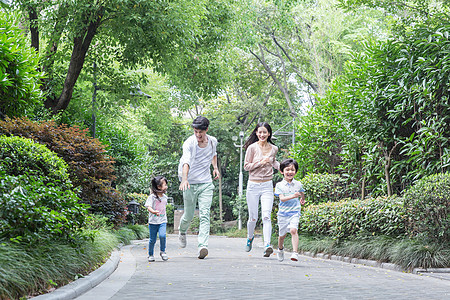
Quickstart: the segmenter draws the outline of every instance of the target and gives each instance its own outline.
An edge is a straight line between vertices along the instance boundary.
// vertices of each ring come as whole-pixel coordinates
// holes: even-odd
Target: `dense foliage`
[[[404,195],[405,203],[405,207],[407,214],[407,225],[408,233],[412,236],[418,235],[427,239],[442,243],[450,243],[450,173],[427,176],[423,178],[414,184]]]
[[[46,184],[51,184],[68,190],[72,187],[67,170],[67,165],[64,160],[59,157],[43,145],[37,143],[32,140],[15,136],[0,136],[0,170],[3,170],[6,174],[14,176],[23,175],[38,177]]]
[[[84,223],[87,211],[87,206],[79,203],[79,199],[74,192],[62,188],[56,185],[44,183],[42,178],[24,175],[14,176],[7,175],[0,171],[0,239],[27,243],[31,246],[40,241],[51,239],[73,239],[82,227]]]
[[[349,189],[346,187],[345,182],[339,175],[335,174],[316,174],[310,173],[301,179],[301,182],[305,190],[305,199],[306,203],[311,204],[316,204],[326,202],[334,202],[349,197]]]
[[[430,20],[425,23],[419,23],[404,32],[396,33],[385,41],[365,42],[364,51],[356,54],[348,63],[344,74],[336,80],[329,91],[300,122],[298,132],[298,144],[293,155],[301,162],[301,172],[326,172],[343,174],[350,184],[359,188],[363,196],[368,193],[375,195],[402,193],[415,179],[435,173],[445,172],[450,167],[449,123],[449,106],[448,82],[450,59],[448,52],[450,48],[450,23]]]
[[[9,116],[14,116],[31,115],[35,107],[41,103],[41,92],[39,88],[39,82],[42,76],[38,66],[38,54],[29,45],[28,41],[19,25],[19,18],[17,14],[8,13],[0,9],[0,26],[1,30],[0,41],[0,117]]]
[[[398,197],[380,197],[376,198],[370,198],[363,200],[350,200],[346,199],[336,202],[323,203],[306,207],[302,212],[299,230],[305,233],[326,235],[336,239],[354,238],[359,236],[370,235],[387,235],[395,237],[405,236],[405,222],[406,218],[403,203],[403,199]]]
[[[33,122],[26,118],[20,118],[10,119],[8,118],[4,121],[0,121],[0,133],[20,136],[32,139],[45,145],[54,152],[66,162],[68,166],[69,177],[75,189],[79,187],[79,196],[83,203],[89,204],[92,212],[101,213],[108,216],[114,223],[119,224],[124,220],[124,214],[125,204],[123,198],[119,192],[110,186],[115,178],[112,158],[105,154],[105,147],[99,141],[88,136],[86,130],[82,130],[77,127],[71,127],[64,125],[57,126],[54,121],[38,122]]]

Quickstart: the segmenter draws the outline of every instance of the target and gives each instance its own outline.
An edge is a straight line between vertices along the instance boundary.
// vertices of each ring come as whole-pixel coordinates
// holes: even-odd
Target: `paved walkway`
[[[320,299],[450,299],[450,281],[426,276],[400,272],[330,260],[320,259],[301,256],[298,262],[293,262],[288,259],[280,263],[274,255],[269,258],[262,258],[263,249],[257,246],[262,242],[256,239],[254,248],[250,253],[244,252],[245,239],[210,236],[209,255],[203,260],[198,260],[196,248],[197,240],[196,236],[188,236],[188,247],[183,249],[178,247],[178,238],[174,235],[169,235],[167,240],[169,261],[164,262],[158,257],[154,263],[147,263],[147,241],[137,241],[135,244],[121,248],[121,260],[116,271],[107,279],[91,290],[75,299],[79,300],[170,299]],[[159,249],[159,242],[155,249]]]

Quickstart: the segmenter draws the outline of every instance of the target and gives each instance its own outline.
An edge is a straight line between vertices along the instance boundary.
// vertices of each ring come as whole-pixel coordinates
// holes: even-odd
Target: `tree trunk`
[[[39,52],[39,36],[38,19],[38,15],[36,9],[30,6],[29,10],[30,28],[31,42],[31,46],[35,49],[38,54]]]
[[[62,92],[58,99],[54,102],[50,100],[46,102],[46,106],[51,108],[53,113],[57,113],[66,109],[72,97],[74,87],[83,67],[87,52],[90,45],[96,33],[97,29],[100,24],[101,16],[98,16],[94,22],[90,23],[86,30],[82,31],[79,36],[74,38],[74,44],[70,62],[67,74],[65,80]]]

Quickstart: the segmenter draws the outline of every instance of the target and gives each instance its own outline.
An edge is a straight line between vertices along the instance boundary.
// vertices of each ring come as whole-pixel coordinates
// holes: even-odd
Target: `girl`
[[[271,214],[274,196],[272,179],[273,177],[273,168],[279,169],[279,162],[276,161],[276,155],[279,149],[272,143],[272,130],[270,125],[266,122],[262,122],[257,124],[252,133],[244,144],[246,151],[244,166],[244,170],[249,171],[249,176],[246,195],[247,200],[249,217],[247,225],[248,237],[246,247],[247,252],[251,251],[254,238],[254,232],[258,216],[258,211],[259,201],[261,201],[261,211],[263,227],[263,237],[265,248],[263,257],[268,257],[273,253],[273,249],[270,244],[272,230],[271,219]]]
[[[169,256],[165,253],[166,247],[166,227],[167,223],[166,208],[168,197],[164,194],[167,190],[168,186],[166,178],[162,176],[157,176],[151,180],[151,193],[146,201],[145,206],[149,212],[149,220],[148,218],[150,237],[149,235],[148,260],[150,262],[155,262],[154,253],[154,248],[158,233],[160,240],[160,255],[163,261],[167,261]]]

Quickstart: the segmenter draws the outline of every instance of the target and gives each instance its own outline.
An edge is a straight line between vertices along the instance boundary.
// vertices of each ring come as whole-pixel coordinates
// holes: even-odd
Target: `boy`
[[[298,170],[298,163],[292,159],[285,159],[280,165],[280,173],[282,173],[284,178],[281,182],[277,183],[275,189],[275,196],[278,196],[280,200],[278,214],[278,224],[279,230],[278,249],[277,257],[280,262],[284,260],[284,240],[288,232],[291,232],[292,239],[293,253],[291,257],[291,261],[298,261],[298,254],[297,252],[299,240],[297,229],[299,224],[299,219],[301,212],[301,205],[305,204],[305,199],[304,190],[302,184],[294,178]]]

